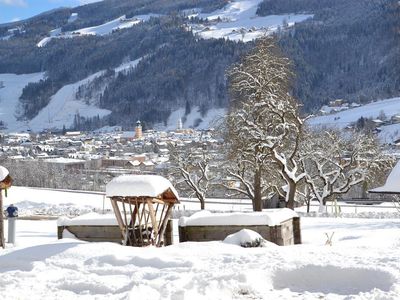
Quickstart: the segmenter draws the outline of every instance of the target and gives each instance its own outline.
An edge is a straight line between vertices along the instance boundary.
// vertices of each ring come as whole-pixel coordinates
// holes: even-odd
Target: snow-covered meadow
[[[370,206],[363,208],[373,216],[378,210],[382,216],[389,215],[393,218],[382,219],[358,218],[354,211],[353,218],[329,218],[305,217],[301,219],[303,245],[279,247],[268,243],[262,248],[243,248],[228,241],[221,241],[197,243],[193,242],[178,244],[176,235],[174,245],[163,248],[132,248],[110,243],[88,243],[72,239],[57,240],[56,233],[57,220],[18,220],[16,244],[0,251],[0,293],[3,299],[302,299],[399,299],[400,293],[400,219],[395,209],[387,203],[381,208]],[[63,206],[103,209],[103,199],[102,195],[76,193],[12,187],[5,204],[14,203],[22,209],[24,201],[30,201],[31,206]],[[210,209],[225,210],[248,210],[248,204],[243,201],[242,205],[220,204],[210,204]],[[199,205],[195,202],[186,202],[181,204],[191,209],[197,209]],[[350,215],[355,208],[348,206],[343,208]],[[178,220],[174,220],[175,236]],[[325,245],[331,236],[331,246]],[[110,208],[106,199],[104,207]]]
[[[198,24],[192,24],[191,29],[203,38],[223,38],[238,41],[248,42],[269,34],[276,31],[280,28],[287,26],[289,27],[297,23],[313,17],[313,15],[307,14],[286,14],[282,15],[258,16],[256,12],[261,0],[242,0],[240,1],[230,1],[226,6],[219,10],[209,13],[197,13],[189,14],[188,18],[195,17],[208,20],[211,24],[204,25]]]
[[[400,98],[396,98],[384,99],[357,107],[344,110],[334,113],[322,116],[315,117],[308,120],[308,124],[315,127],[319,127],[323,126],[343,129],[355,122],[362,117],[374,119],[379,118],[379,116],[383,114],[389,119],[394,116],[398,116],[400,113]],[[378,135],[379,138],[382,143],[391,143],[397,140],[400,136],[400,124],[395,124],[380,126],[381,130]]]

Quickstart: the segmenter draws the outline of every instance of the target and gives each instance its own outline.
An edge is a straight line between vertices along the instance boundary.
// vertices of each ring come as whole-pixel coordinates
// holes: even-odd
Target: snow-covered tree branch
[[[286,199],[288,208],[294,208],[294,204],[297,185],[305,176],[298,156],[303,129],[303,121],[300,117],[298,103],[290,94],[290,85],[293,75],[290,69],[290,61],[282,55],[272,38],[266,38],[257,42],[255,49],[230,70],[229,76],[232,99],[231,110],[227,119],[230,136],[234,136],[242,142],[242,147],[237,149],[245,156],[250,154],[261,158],[256,161],[256,165],[269,161],[273,161],[274,170],[279,173],[286,183]]]
[[[210,169],[213,158],[212,154],[205,149],[202,148],[188,149],[180,151],[176,149],[171,148],[170,155],[171,162],[174,164],[175,169],[179,175],[181,181],[176,184],[184,183],[191,191],[194,196],[200,201],[201,209],[205,208],[206,197],[213,177]]]
[[[385,170],[390,167],[392,160],[389,156],[383,155],[377,142],[371,135],[356,133],[341,133],[333,129],[309,132],[305,143],[303,143],[302,152],[302,161],[303,167],[306,171],[306,180],[320,204],[320,212],[323,212],[327,201],[337,195],[347,193],[352,187],[372,178],[379,171]]]

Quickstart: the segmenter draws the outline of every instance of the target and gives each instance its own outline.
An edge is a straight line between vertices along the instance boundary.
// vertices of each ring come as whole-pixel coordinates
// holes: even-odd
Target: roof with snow
[[[400,194],[400,161],[397,162],[397,163],[390,173],[386,180],[385,184],[383,186],[367,191],[370,193],[377,193],[396,194]]]
[[[0,189],[6,189],[10,187],[11,187],[12,183],[12,179],[9,175],[9,171],[5,168],[6,167],[0,166]]]
[[[298,216],[296,212],[287,208],[281,209],[269,209],[261,212],[241,213],[236,212],[232,213],[212,213],[208,211],[201,211],[194,214],[190,217],[181,217],[179,221],[179,226],[183,227],[190,226],[204,226],[208,225],[211,226],[234,225],[242,226],[245,225],[262,225],[275,226],[280,224],[285,221]]]
[[[160,198],[163,200],[167,200],[177,202],[179,202],[179,197],[177,192],[169,180],[161,176],[155,175],[123,175],[115,178],[107,184],[106,189],[106,197],[127,197]]]
[[[5,167],[1,166],[0,167],[0,181],[3,181],[9,174],[9,172]]]

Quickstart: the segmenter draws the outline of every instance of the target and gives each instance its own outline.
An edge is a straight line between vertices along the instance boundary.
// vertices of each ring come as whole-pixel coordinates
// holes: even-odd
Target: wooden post
[[[293,230],[294,240],[294,244],[301,244],[302,242],[301,233],[301,229],[300,218],[298,217],[294,217],[293,220]]]
[[[5,248],[4,230],[4,219],[3,206],[2,189],[0,189],[0,247]]]
[[[173,220],[171,219],[169,219],[167,223],[167,225],[166,229],[164,233],[164,246],[168,246],[173,244],[174,241],[173,236]]]
[[[173,204],[168,204],[168,207],[165,213],[164,218],[160,220],[162,223],[160,226],[159,236],[158,241],[156,245],[159,246],[161,246],[164,241],[164,234],[168,221],[171,210],[173,206]]]
[[[148,198],[147,203],[149,209],[150,217],[152,223],[154,234],[154,238],[156,242],[159,234],[157,224],[155,212],[152,201],[153,200],[149,199]]]

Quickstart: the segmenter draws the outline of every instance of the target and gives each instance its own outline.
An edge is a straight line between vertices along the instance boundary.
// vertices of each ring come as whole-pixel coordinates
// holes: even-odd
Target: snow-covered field
[[[255,15],[259,4],[263,0],[239,0],[232,1],[223,8],[214,12],[206,14],[202,13],[194,13],[188,17],[197,17],[208,20],[213,24],[209,25],[204,25],[192,24],[192,28],[194,32],[199,34],[202,38],[223,38],[236,41],[240,40],[247,42],[261,37],[276,31],[279,27],[292,26],[297,23],[313,17],[313,15],[297,14],[274,15],[262,17]]]
[[[70,239],[56,240],[56,221],[17,221],[17,247],[0,250],[0,292],[3,299],[398,299],[400,295],[399,251],[400,241],[400,220],[388,219],[383,220],[318,218],[302,218],[303,245],[280,247],[269,244],[264,248],[246,248],[222,242],[184,243],[162,248],[131,248],[109,243],[87,243]],[[332,246],[325,246],[326,236],[333,233]]]
[[[197,243],[182,243],[163,248],[132,248],[110,243],[88,243],[72,239],[56,240],[56,220],[42,221],[18,220],[16,244],[0,251],[0,294],[2,299],[387,299],[400,299],[400,218],[368,219],[303,217],[301,221],[303,244],[283,247],[268,244],[263,248],[244,248],[230,243],[235,240]],[[50,207],[65,204],[70,206],[103,209],[103,195],[12,187],[9,191],[5,204],[14,203],[21,208],[24,201],[30,201],[33,206],[41,205]],[[219,209],[231,210],[231,204],[219,205]],[[368,206],[363,209],[372,213],[379,208]],[[198,203],[185,203],[193,208],[198,208]],[[326,245],[328,237],[332,237],[330,246]],[[179,220],[174,220],[176,242],[176,227]],[[104,207],[110,207],[107,200]],[[242,210],[243,204],[236,210]],[[393,212],[393,208],[385,213]]]
[[[370,103],[362,106],[349,109],[323,116],[320,116],[309,119],[308,124],[312,126],[323,126],[334,127],[342,129],[355,122],[362,117],[376,119],[382,112],[388,118],[395,116],[400,115],[400,98],[392,98],[390,99],[382,100]],[[400,136],[400,124],[391,124],[393,125],[381,126],[382,131],[378,134],[380,139],[383,143],[389,143],[397,140]]]

